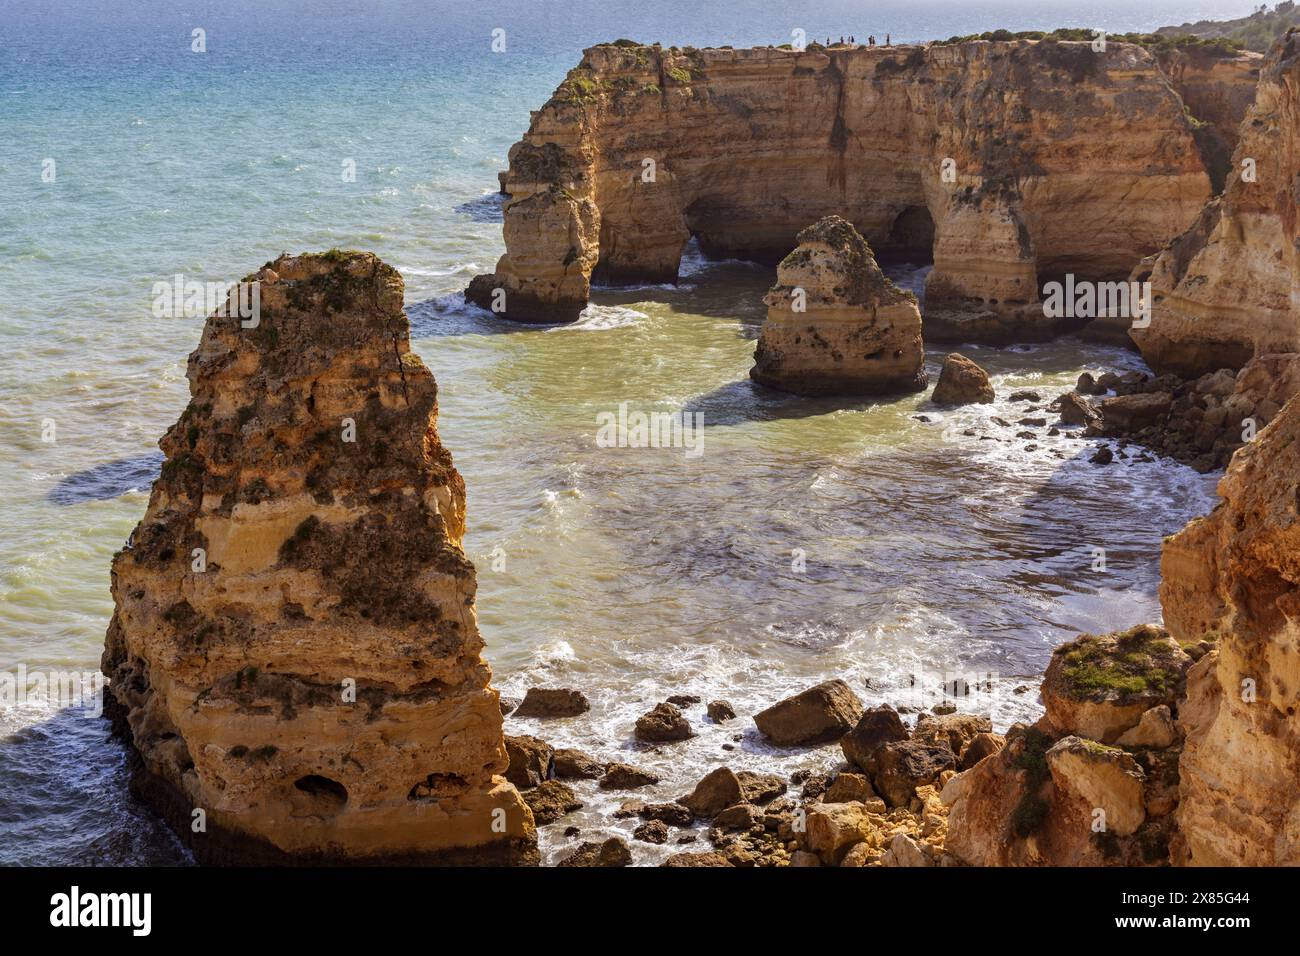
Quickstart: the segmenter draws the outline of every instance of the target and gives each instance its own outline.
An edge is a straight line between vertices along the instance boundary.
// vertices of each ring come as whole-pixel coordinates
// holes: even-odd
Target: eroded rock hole
[[[312,774],[300,778],[294,782],[295,788],[305,793],[327,807],[342,808],[348,802],[348,792],[345,786],[338,782],[322,775]]]

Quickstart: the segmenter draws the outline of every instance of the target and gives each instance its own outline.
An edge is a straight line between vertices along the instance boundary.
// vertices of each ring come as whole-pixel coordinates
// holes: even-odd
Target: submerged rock
[[[137,753],[134,790],[163,814],[203,863],[537,862],[533,816],[505,774],[508,766],[498,695],[490,687],[474,610],[475,570],[462,549],[466,489],[435,429],[438,386],[409,345],[401,276],[370,253],[336,252],[281,257],[247,279],[260,289],[260,311],[251,325],[220,311],[210,316],[187,368],[192,401],[161,442],[166,458],[143,519],[113,564],[114,609],[103,658],[109,714]],[[201,809],[207,830],[197,834],[190,824]]]
[[[868,395],[921,390],[926,385],[920,315],[915,296],[897,288],[879,268],[869,246],[849,222],[837,216],[828,216],[798,233],[798,246],[778,266],[777,282],[764,298],[769,310],[758,341],[751,378],[769,387],[804,395]]]

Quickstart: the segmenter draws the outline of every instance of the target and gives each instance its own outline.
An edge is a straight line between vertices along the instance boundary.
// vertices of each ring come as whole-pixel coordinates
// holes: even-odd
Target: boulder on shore
[[[855,725],[863,710],[863,704],[844,681],[835,679],[817,685],[794,696],[783,700],[754,715],[755,724],[768,739],[780,746],[794,746],[829,742],[837,739]]]

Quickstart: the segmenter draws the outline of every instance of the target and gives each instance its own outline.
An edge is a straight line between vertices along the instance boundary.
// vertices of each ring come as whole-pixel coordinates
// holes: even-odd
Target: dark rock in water
[[[1064,394],[1058,398],[1055,404],[1059,410],[1061,420],[1064,424],[1073,425],[1096,426],[1100,420],[1098,413],[1094,407],[1077,393],[1072,392]]]
[[[725,808],[744,799],[743,789],[735,773],[728,768],[722,767],[710,772],[696,786],[693,792],[677,801],[692,812],[694,816],[708,818]]]
[[[559,861],[557,866],[568,867],[623,867],[632,864],[632,854],[626,842],[620,837],[611,837],[602,843],[588,842],[582,843],[573,854]]]
[[[501,192],[488,194],[459,204],[454,207],[456,212],[467,216],[475,222],[492,223],[500,223],[504,222],[503,203],[505,197]]]
[[[661,845],[667,842],[669,834],[668,826],[660,820],[650,820],[636,827],[633,833],[634,838],[652,844]]]
[[[736,714],[733,706],[727,700],[715,700],[708,703],[706,711],[709,718],[716,723],[725,722],[735,718]]]
[[[581,828],[571,825],[565,828],[563,832],[565,837],[573,837],[579,835],[581,832]]]
[[[700,703],[702,698],[696,695],[673,695],[666,698],[667,702],[679,708],[695,705]]]
[[[890,706],[884,705],[865,712],[854,727],[840,739],[841,749],[849,763],[863,770],[870,776],[876,769],[875,758],[880,749],[890,743],[906,740],[909,735],[897,712]]]
[[[535,788],[524,792],[523,798],[532,811],[536,824],[540,826],[554,822],[573,810],[580,809],[583,805],[569,787],[556,780],[547,780]]]
[[[554,777],[561,779],[598,779],[605,773],[606,764],[579,750],[566,748],[554,751]]]
[[[660,778],[655,774],[621,763],[614,763],[609,765],[604,776],[598,781],[601,789],[633,789],[658,783]]]
[[[1099,384],[1092,374],[1085,371],[1078,378],[1075,391],[1082,395],[1096,395],[1105,394],[1108,390],[1107,386]]]
[[[994,390],[989,382],[987,374],[979,365],[959,353],[951,353],[945,359],[938,382],[930,399],[935,403],[942,405],[964,405],[976,403],[987,404],[995,400]]]
[[[514,697],[500,696],[499,703],[500,710],[503,716],[507,716],[513,712],[519,706],[520,700]]]
[[[1036,402],[1041,400],[1041,396],[1038,392],[1030,390],[1022,390],[1014,392],[1009,396],[1009,400],[1013,402]]]
[[[525,735],[508,735],[504,737],[507,754],[510,762],[505,777],[517,787],[522,790],[536,787],[553,776],[554,761],[554,753],[550,745],[536,737]]]
[[[635,727],[635,736],[642,741],[653,742],[670,742],[688,739],[696,735],[689,723],[677,707],[670,703],[665,702],[657,705],[649,712],[637,719]]]
[[[1102,445],[1097,450],[1094,455],[1090,457],[1089,462],[1099,465],[1107,465],[1112,463],[1114,459],[1114,455],[1109,446]]]
[[[748,771],[735,772],[724,766],[713,770],[701,780],[691,794],[680,798],[677,802],[687,808],[697,817],[708,818],[730,806],[741,803],[762,804],[785,792],[786,784],[779,776]]]
[[[656,804],[646,804],[639,809],[639,816],[644,819],[651,820],[660,820],[668,824],[681,827],[688,826],[694,822],[694,816],[690,809],[678,803],[660,803]]]
[[[93,466],[60,479],[46,496],[50,503],[66,506],[92,501],[108,500],[129,492],[148,489],[158,475],[165,458],[159,451]]]
[[[556,718],[577,716],[590,710],[590,703],[580,691],[570,689],[552,688],[529,688],[523,701],[514,712],[514,717],[531,717]]]
[[[843,680],[830,680],[815,686],[799,694],[781,701],[755,715],[753,719],[759,730],[774,743],[780,746],[793,746],[828,742],[837,739],[855,724],[863,709],[861,701]]]

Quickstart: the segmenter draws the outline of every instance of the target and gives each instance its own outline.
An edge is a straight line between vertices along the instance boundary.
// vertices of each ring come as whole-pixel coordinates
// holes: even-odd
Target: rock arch
[[[1085,42],[977,41],[921,47],[682,49],[620,42],[593,47],[533,119],[504,176],[506,252],[493,274],[475,278],[466,297],[484,306],[501,289],[507,317],[524,321],[569,322],[585,307],[593,275],[600,281],[675,281],[683,248],[692,234],[713,255],[776,261],[793,249],[798,231],[829,215],[841,215],[879,252],[914,246],[928,216],[934,234],[925,319],[929,338],[998,341],[1047,337],[1059,330],[1038,306],[1039,270],[1122,274],[1189,226],[1212,190],[1183,101],[1156,59],[1139,45],[1113,43],[1097,54]]]

